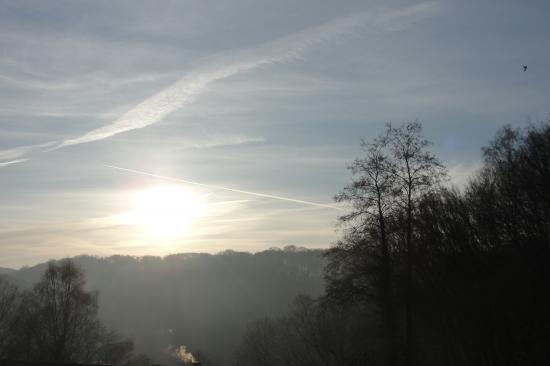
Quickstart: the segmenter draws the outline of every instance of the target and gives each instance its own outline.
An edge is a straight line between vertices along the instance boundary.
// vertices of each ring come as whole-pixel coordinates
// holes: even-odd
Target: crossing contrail
[[[110,165],[105,164],[102,166],[109,168],[132,173],[148,176],[165,180],[189,184],[211,189],[228,191],[243,194],[272,199],[319,207],[328,208],[338,210],[343,210],[343,208],[333,205],[320,203],[297,199],[275,195],[249,191],[231,188],[220,186],[201,183],[178,178],[165,176],[152,173]]]

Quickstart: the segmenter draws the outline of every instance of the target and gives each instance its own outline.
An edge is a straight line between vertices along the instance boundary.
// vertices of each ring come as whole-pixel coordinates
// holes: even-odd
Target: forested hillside
[[[202,353],[205,357],[221,362],[231,358],[248,322],[265,316],[279,314],[286,311],[293,298],[300,293],[319,296],[324,289],[323,278],[324,261],[321,250],[306,250],[287,246],[284,250],[274,249],[253,254],[228,251],[216,255],[192,253],[178,254],[165,257],[144,257],[114,256],[106,258],[83,256],[74,258],[74,263],[83,269],[89,290],[97,290],[99,294],[99,314],[104,323],[122,334],[132,338],[138,352],[147,354],[154,362],[170,363],[174,360],[169,350],[183,344],[196,353]],[[24,268],[10,274],[23,287],[29,287],[38,281],[47,266],[43,264]]]

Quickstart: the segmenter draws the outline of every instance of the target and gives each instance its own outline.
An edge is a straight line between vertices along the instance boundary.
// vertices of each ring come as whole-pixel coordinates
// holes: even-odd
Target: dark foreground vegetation
[[[444,168],[427,150],[428,143],[421,137],[420,125],[413,123],[398,128],[388,127],[386,133],[373,141],[363,143],[365,154],[351,165],[354,180],[335,198],[352,205],[351,213],[340,218],[346,235],[328,252],[327,286],[325,295],[317,299],[300,297],[287,315],[259,321],[251,325],[237,354],[235,365],[511,365],[550,365],[550,123],[535,125],[521,131],[504,127],[483,151],[483,166],[462,191],[439,185],[445,178]]]
[[[295,248],[252,254],[229,252],[214,256],[194,254],[155,258],[114,257],[105,259],[81,257],[73,261],[85,269],[93,288],[101,291],[99,314],[97,294],[86,288],[81,270],[71,261],[52,262],[48,266],[6,272],[9,278],[0,279],[0,357],[36,360],[111,363],[117,365],[146,365],[150,359],[133,351],[133,342],[106,328],[99,320],[137,339],[137,349],[159,362],[169,362],[160,355],[170,355],[188,363],[192,361],[183,345],[195,352],[200,349],[202,363],[250,366],[290,365],[294,366],[421,365],[550,365],[550,121],[518,130],[505,126],[483,150],[483,165],[463,189],[448,188],[444,166],[428,151],[429,143],[422,137],[420,124],[412,123],[397,127],[388,126],[383,136],[363,143],[364,155],[351,164],[352,181],[336,197],[337,201],[349,204],[349,212],[341,218],[342,239],[327,251],[300,251]],[[307,293],[296,297],[289,309],[285,307],[297,293]]]
[[[20,292],[17,287],[4,278],[0,278],[0,358],[41,361],[103,363],[140,366],[150,364],[146,356],[133,354],[133,342],[106,328],[98,319],[97,293],[84,291],[84,275],[70,260],[64,260],[58,263],[51,262],[39,282],[30,291]]]

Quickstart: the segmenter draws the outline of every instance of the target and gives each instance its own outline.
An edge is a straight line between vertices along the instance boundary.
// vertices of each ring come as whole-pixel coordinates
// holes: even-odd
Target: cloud
[[[351,32],[361,24],[361,17],[354,16],[309,29],[296,35],[272,42],[260,47],[218,56],[217,59],[193,71],[167,88],[143,101],[125,113],[111,124],[92,130],[79,137],[63,141],[59,147],[67,146],[95,141],[107,138],[123,132],[146,127],[160,121],[170,114],[192,101],[195,96],[211,83],[237,74],[273,64],[287,61],[301,55],[308,49],[342,34]]]
[[[83,88],[90,89],[97,89],[103,91],[133,84],[153,82],[168,78],[173,75],[167,74],[145,74],[137,76],[119,76],[106,73],[99,73],[84,74],[78,77],[65,79],[53,79],[49,80],[43,77],[34,76],[21,76],[15,77],[8,75],[0,74],[0,81],[20,88],[33,89],[49,91],[70,91]]]
[[[450,178],[450,183],[455,186],[459,188],[464,188],[468,183],[474,176],[476,172],[480,169],[481,165],[481,161],[474,161],[470,162],[466,162],[462,163],[455,162],[450,164],[448,171],[448,174]]]
[[[265,141],[264,137],[260,136],[248,136],[232,135],[234,136],[217,137],[206,140],[201,141],[191,142],[184,145],[194,148],[201,149],[217,147],[226,146],[230,146],[246,144],[253,143],[260,143]]]
[[[32,145],[22,146],[6,150],[0,151],[0,160],[16,159],[21,157],[27,155],[36,150],[43,149],[50,147],[56,144],[56,142],[49,142],[45,143]]]
[[[338,19],[268,43],[260,47],[247,49],[220,55],[211,61],[193,71],[167,88],[143,101],[125,113],[111,124],[92,130],[79,137],[63,141],[58,147],[62,147],[104,139],[126,131],[143,128],[160,121],[173,112],[181,108],[189,102],[208,85],[216,81],[238,74],[274,64],[287,62],[300,57],[309,49],[358,30],[370,19],[374,29],[398,30],[404,28],[413,21],[433,14],[437,9],[437,4],[433,2],[428,2],[397,10],[379,14],[367,13],[361,13]]]
[[[146,99],[123,114],[113,122],[104,126],[94,129],[80,136],[62,141],[46,151],[53,150],[73,145],[101,140],[125,132],[146,127],[161,121],[170,114],[180,109],[191,101],[211,83],[242,73],[275,64],[285,63],[302,57],[306,51],[341,37],[367,28],[371,31],[399,31],[422,19],[433,15],[440,9],[437,2],[424,2],[415,5],[393,10],[387,10],[376,12],[364,12],[337,19],[267,43],[259,47],[244,49],[219,55],[206,60],[203,65],[192,71],[170,86]],[[28,147],[21,147],[22,151]],[[34,150],[30,148],[29,153]]]
[[[3,167],[15,164],[24,162],[30,159],[26,158],[23,158],[25,159],[20,159],[9,161],[4,162],[0,162],[0,167]]]

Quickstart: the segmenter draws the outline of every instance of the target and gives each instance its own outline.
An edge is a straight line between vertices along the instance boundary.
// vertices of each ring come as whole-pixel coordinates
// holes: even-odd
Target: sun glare
[[[184,235],[188,233],[190,224],[196,219],[205,216],[207,207],[204,197],[180,186],[166,186],[165,185],[155,187],[139,192],[136,196],[135,200],[136,208],[131,214],[131,222],[142,227],[146,233],[152,236],[162,238],[172,238]]]

